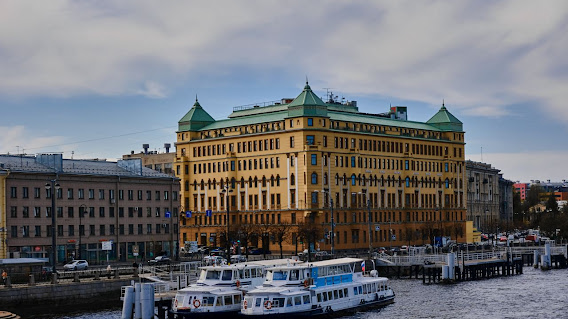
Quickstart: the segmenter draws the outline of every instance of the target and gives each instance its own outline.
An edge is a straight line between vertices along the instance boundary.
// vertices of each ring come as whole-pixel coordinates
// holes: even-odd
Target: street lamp
[[[85,204],[81,204],[79,208],[79,230],[78,228],[79,236],[78,256],[78,259],[82,259],[81,256],[82,235],[83,230],[82,219],[84,213],[87,207]]]
[[[227,228],[226,233],[227,231],[226,237],[227,256],[226,254],[227,261],[227,264],[230,264],[230,250],[231,242],[229,238],[229,231],[230,223],[229,218],[230,220],[229,201],[229,193],[233,191],[228,184],[224,186],[222,191],[220,191],[226,195],[226,199],[225,203],[226,207],[226,220]]]
[[[51,215],[52,245],[51,249],[52,251],[51,261],[52,263],[52,270],[55,274],[56,260],[56,222],[55,213],[56,215],[55,206],[55,197],[57,193],[61,186],[57,183],[55,178],[48,183],[45,184],[45,188],[50,192],[51,198],[51,211],[52,217]]]
[[[331,233],[330,237],[331,245],[331,250],[330,252],[333,257],[334,255],[334,246],[335,226],[334,220],[333,205],[333,200],[330,192],[326,190],[324,190],[320,191],[324,194],[328,193],[330,206],[331,222]],[[319,190],[315,190],[315,192],[320,192]]]
[[[372,234],[371,217],[372,217],[370,205],[370,199],[367,199],[368,218],[368,222],[369,242],[369,256],[372,260],[373,246],[372,241],[373,237]]]

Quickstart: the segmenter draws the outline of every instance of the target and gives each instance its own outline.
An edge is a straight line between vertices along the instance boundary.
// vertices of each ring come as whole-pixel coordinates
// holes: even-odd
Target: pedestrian
[[[111,277],[111,273],[112,269],[110,265],[111,264],[109,264],[106,269],[107,269],[107,274],[109,280]]]
[[[2,281],[5,286],[6,284],[8,275],[5,269],[2,272]]]

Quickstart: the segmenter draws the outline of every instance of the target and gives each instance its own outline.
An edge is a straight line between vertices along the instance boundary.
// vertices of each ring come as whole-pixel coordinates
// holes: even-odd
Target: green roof
[[[215,121],[201,106],[196,97],[196,101],[193,106],[190,110],[178,123],[178,131],[195,131],[199,130],[208,125],[215,122]]]
[[[426,123],[436,127],[444,131],[463,131],[463,123],[448,111],[445,107],[444,102],[441,108],[433,117],[429,119]]]
[[[307,81],[304,89],[288,106],[288,113],[289,117],[314,116],[327,117],[327,106],[311,89]]]

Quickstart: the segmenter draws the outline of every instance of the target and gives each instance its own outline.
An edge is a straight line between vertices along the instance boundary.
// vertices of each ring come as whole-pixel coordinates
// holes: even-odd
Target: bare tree
[[[322,234],[322,230],[321,226],[310,219],[298,223],[298,233],[301,238],[308,243],[308,261],[311,261],[311,246],[312,242],[315,246],[315,242],[320,238]]]
[[[283,258],[283,242],[287,241],[291,236],[292,225],[290,223],[286,222],[281,222],[281,223],[273,225],[271,225],[270,230],[270,232],[274,237],[279,246],[280,250],[280,258]]]

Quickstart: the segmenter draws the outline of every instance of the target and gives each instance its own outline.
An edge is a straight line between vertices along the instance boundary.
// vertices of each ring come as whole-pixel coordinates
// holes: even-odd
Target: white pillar
[[[290,179],[290,159],[288,155],[286,162],[287,170],[286,169],[287,175],[287,179],[286,177],[287,185],[287,208],[289,209],[291,208],[291,204],[290,199],[291,201],[290,194],[291,189],[290,186],[291,186]]]

